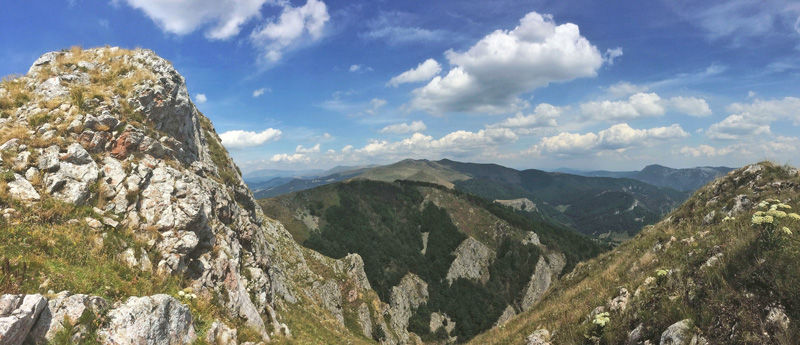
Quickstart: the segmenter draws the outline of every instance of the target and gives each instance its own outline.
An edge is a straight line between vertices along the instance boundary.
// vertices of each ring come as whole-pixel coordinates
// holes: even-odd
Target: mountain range
[[[340,180],[275,197],[256,200],[212,124],[192,103],[185,81],[170,62],[145,49],[75,48],[42,54],[25,74],[0,81],[0,344],[79,344],[422,344],[795,344],[800,342],[800,239],[800,173],[793,167],[764,161],[726,172],[724,167],[685,171],[651,166],[634,175],[685,190],[657,186],[629,177],[600,177],[450,161],[407,160],[350,174],[350,167],[331,172]],[[695,191],[699,180],[722,174]]]

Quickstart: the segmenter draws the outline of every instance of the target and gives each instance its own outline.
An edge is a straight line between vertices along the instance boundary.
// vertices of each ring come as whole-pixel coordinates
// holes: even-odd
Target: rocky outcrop
[[[530,200],[526,198],[518,198],[520,199],[502,200],[495,200],[495,202],[507,206],[514,208],[516,210],[531,212],[533,212],[537,210],[536,204]]]
[[[0,296],[0,344],[7,345],[21,345],[37,320],[40,314],[47,304],[46,299],[40,295],[6,295]]]
[[[223,323],[219,321],[214,321],[206,332],[206,336],[205,338],[208,343],[214,345],[238,345],[237,330],[229,327]]]
[[[513,306],[510,305],[506,307],[501,315],[493,326],[493,328],[499,327],[504,325],[506,323],[517,314],[516,311]]]
[[[686,319],[675,323],[668,327],[662,334],[660,340],[660,345],[688,345],[692,338],[691,324],[691,320]]]
[[[520,303],[520,309],[525,312],[537,303],[549,287],[557,278],[566,264],[566,258],[563,253],[558,253],[554,252],[546,255],[546,260],[544,256],[540,256],[530,280],[525,289],[523,297]]]
[[[63,329],[65,323],[76,325],[81,317],[87,312],[91,312],[98,315],[108,310],[108,304],[103,298],[81,294],[73,295],[65,291],[50,299],[35,325],[30,332],[28,339],[36,344],[43,344],[52,341],[57,333]],[[76,328],[77,332],[74,335],[78,338],[85,335],[85,328]]]
[[[445,332],[450,338],[451,342],[455,342],[456,338],[451,336],[452,331],[456,328],[456,322],[452,321],[450,317],[442,313],[435,312],[430,315],[429,329],[431,333],[435,333],[441,328],[443,328]]]
[[[296,244],[283,226],[262,213],[210,123],[192,104],[184,80],[168,61],[147,50],[125,51],[116,47],[46,53],[18,81],[27,87],[32,99],[0,123],[26,134],[6,141],[0,148],[16,154],[12,164],[17,174],[7,183],[10,197],[33,203],[49,196],[71,204],[93,206],[95,215],[86,221],[87,227],[98,234],[99,242],[114,228],[129,231],[138,245],[123,245],[121,251],[112,255],[125,265],[160,276],[181,275],[197,295],[210,299],[214,296],[229,318],[241,320],[268,340],[270,331],[287,336],[292,332],[281,321],[280,313],[289,308],[302,308],[311,303],[326,304],[318,299],[306,297],[302,290],[315,282],[324,286],[343,285],[341,279],[351,280],[358,291],[370,289],[361,258],[356,255],[339,260],[315,260],[320,267],[309,268],[310,252]],[[130,316],[152,306],[175,317],[190,316],[172,302],[153,297],[128,301]],[[134,328],[141,330],[142,324],[120,322],[112,324],[121,332]],[[115,79],[109,84],[96,83],[96,73]],[[188,330],[170,341],[182,342],[193,338]],[[141,339],[161,339],[160,330]],[[180,331],[177,325],[165,325],[167,332]],[[91,97],[80,93],[92,89]],[[0,87],[0,98],[7,92]]]
[[[358,309],[358,321],[364,336],[368,338],[372,338],[372,324],[369,307],[366,303],[361,303]]]
[[[391,317],[391,326],[396,332],[399,338],[400,343],[407,343],[409,340],[409,335],[407,331],[408,323],[413,313],[420,305],[425,303],[429,297],[427,287],[427,283],[417,276],[411,273],[409,273],[402,278],[400,283],[391,290],[389,313]]]
[[[156,295],[147,297],[131,297],[121,306],[108,312],[109,324],[98,332],[106,343],[123,345],[128,344],[182,344],[191,343],[196,337],[189,308],[172,297],[167,295]]]
[[[550,339],[551,335],[547,329],[539,329],[529,335],[526,339],[526,345],[550,345]]]
[[[468,279],[477,282],[485,283],[489,278],[489,266],[495,254],[489,247],[471,237],[467,237],[456,249],[453,254],[456,256],[449,269],[446,278],[451,285],[454,280],[461,278]]]

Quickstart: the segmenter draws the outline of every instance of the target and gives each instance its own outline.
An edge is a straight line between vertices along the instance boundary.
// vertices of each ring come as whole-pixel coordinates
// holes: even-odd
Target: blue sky
[[[18,1],[4,6],[0,31],[0,75],[23,74],[40,54],[77,45],[87,48],[106,45],[150,49],[172,62],[185,79],[197,107],[212,120],[226,147],[244,172],[260,169],[325,169],[340,165],[388,163],[411,157],[497,163],[516,168],[639,169],[652,162],[677,167],[708,165],[738,166],[766,159],[797,165],[800,142],[800,3],[785,1],[496,1],[472,0],[454,1],[208,0],[175,0],[53,1]]]

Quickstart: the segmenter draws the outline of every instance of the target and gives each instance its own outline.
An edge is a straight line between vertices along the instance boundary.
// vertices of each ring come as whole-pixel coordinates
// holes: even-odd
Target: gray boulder
[[[54,298],[49,301],[40,316],[38,320],[28,335],[28,339],[37,344],[43,344],[53,340],[54,336],[64,328],[64,322],[69,322],[75,324],[85,312],[89,311],[98,314],[108,309],[108,303],[100,297],[81,294],[73,295],[66,291],[60,293]]]
[[[232,329],[223,323],[219,321],[214,321],[206,333],[206,337],[205,338],[208,343],[214,345],[238,345],[237,333],[237,329]]]
[[[7,345],[21,345],[36,322],[40,314],[47,304],[46,299],[37,293],[36,295],[3,295],[0,299],[0,344]]]
[[[526,339],[526,345],[550,345],[550,341],[551,335],[547,329],[539,329],[530,334]]]
[[[41,199],[41,197],[37,191],[34,188],[31,183],[27,180],[20,174],[14,174],[15,179],[7,184],[9,188],[8,192],[11,197],[18,200],[25,201],[37,201]]]
[[[662,334],[660,340],[660,345],[686,345],[691,341],[692,337],[691,324],[692,326],[691,320],[685,319],[670,325]]]
[[[197,338],[192,323],[192,317],[188,307],[171,296],[160,294],[146,297],[131,297],[121,306],[110,311],[108,315],[109,321],[108,326],[102,329],[98,333],[106,343],[121,345],[158,344],[189,344]]]

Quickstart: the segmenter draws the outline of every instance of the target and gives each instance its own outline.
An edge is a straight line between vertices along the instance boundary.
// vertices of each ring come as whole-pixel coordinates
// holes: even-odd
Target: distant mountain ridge
[[[561,168],[554,171],[577,175],[593,177],[630,178],[661,187],[667,187],[682,191],[693,191],[700,188],[709,182],[734,170],[734,168],[721,166],[717,167],[703,166],[705,167],[683,168],[678,169],[666,167],[658,164],[655,164],[644,167],[641,171],[607,171],[603,170],[595,171],[584,171],[565,168]]]

